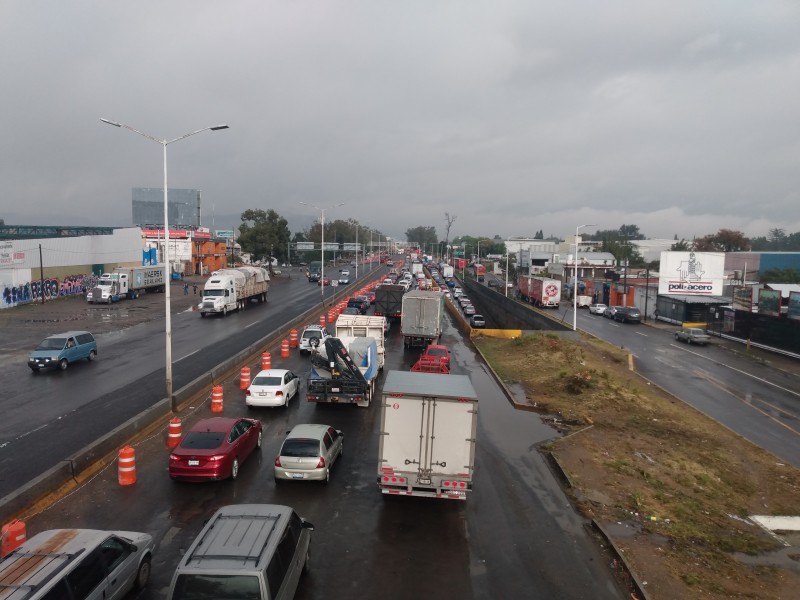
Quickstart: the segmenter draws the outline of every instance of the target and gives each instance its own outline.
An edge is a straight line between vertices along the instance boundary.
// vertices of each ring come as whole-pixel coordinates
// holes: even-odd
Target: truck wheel
[[[200,313],[201,318],[203,318],[207,315],[203,312]]]
[[[60,370],[64,371],[68,368],[68,363],[67,359],[64,358],[59,361],[59,365],[58,365]]]
[[[226,305],[223,309],[222,313],[223,317],[226,317],[227,315],[227,308]]]

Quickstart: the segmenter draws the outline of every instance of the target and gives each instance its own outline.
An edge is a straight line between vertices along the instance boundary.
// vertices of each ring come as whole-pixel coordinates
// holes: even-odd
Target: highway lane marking
[[[257,321],[245,326],[244,329],[246,329],[258,324],[259,322]]]
[[[695,356],[703,358],[716,364],[734,371],[754,379],[758,381],[769,385],[779,390],[790,394],[800,398],[800,393],[794,391],[747,372],[727,364],[723,363],[699,353],[690,350],[674,344],[670,344],[670,346],[680,349]]]
[[[640,335],[644,337],[648,337],[648,335],[644,333],[638,332],[639,331],[635,332],[638,335]]]
[[[759,402],[771,408],[779,413],[796,418],[796,416],[783,409],[782,409],[763,399],[753,397],[749,392],[742,398],[736,395],[735,390],[729,389],[727,385],[719,381],[706,371],[698,369],[696,373],[716,388],[726,393],[746,406],[759,413],[763,416],[793,433],[800,435],[800,431],[783,422],[777,418],[753,404],[754,401]]]
[[[204,349],[198,349],[177,359],[179,361],[183,360],[189,357],[202,351]]]

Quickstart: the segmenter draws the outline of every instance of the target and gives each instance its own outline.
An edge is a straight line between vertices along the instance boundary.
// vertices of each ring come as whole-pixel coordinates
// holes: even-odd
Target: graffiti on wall
[[[8,285],[2,284],[2,298],[0,302],[0,308],[6,308],[26,303],[53,299],[60,296],[68,296],[82,294],[96,285],[98,277],[94,275],[79,274],[66,276],[61,281],[57,278],[47,278],[16,285]]]

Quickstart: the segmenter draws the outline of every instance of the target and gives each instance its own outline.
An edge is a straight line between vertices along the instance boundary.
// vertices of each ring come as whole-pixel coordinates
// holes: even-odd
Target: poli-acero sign
[[[666,251],[661,253],[659,281],[659,294],[668,295],[721,296],[723,290],[725,254],[712,252],[684,252]]]

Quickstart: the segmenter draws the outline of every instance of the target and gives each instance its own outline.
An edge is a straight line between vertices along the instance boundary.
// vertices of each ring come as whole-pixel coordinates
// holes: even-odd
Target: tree
[[[693,247],[694,251],[709,252],[715,251],[730,252],[750,250],[750,241],[746,238],[742,232],[725,229],[721,229],[715,234],[710,234],[694,240]]]
[[[534,236],[534,239],[542,240],[544,239],[543,230],[540,229]]]
[[[675,243],[671,245],[670,250],[673,251],[690,251],[690,244],[686,240],[682,239],[680,241],[676,241]],[[675,239],[677,240],[677,236]]]
[[[409,243],[417,245],[424,251],[426,246],[432,246],[436,244],[438,239],[436,233],[435,227],[431,226],[418,226],[409,229],[405,232],[406,238]]]
[[[253,261],[261,261],[273,256],[280,261],[286,261],[290,234],[287,220],[272,209],[266,211],[259,209],[248,209],[241,214],[242,223],[239,227],[239,236],[238,240],[243,252],[249,252]]]
[[[445,251],[449,243],[449,238],[450,230],[457,217],[456,215],[450,215],[448,211],[445,214],[446,225],[445,232]]]
[[[760,274],[759,278],[759,282],[764,284],[771,283],[794,284],[800,284],[800,271],[796,268],[788,268],[786,269],[770,269]]]

